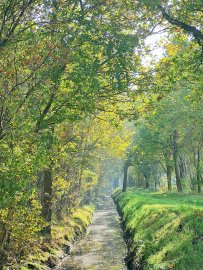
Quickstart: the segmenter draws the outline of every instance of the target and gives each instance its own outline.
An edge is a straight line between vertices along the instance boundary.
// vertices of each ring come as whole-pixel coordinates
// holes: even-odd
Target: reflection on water
[[[123,260],[126,254],[126,247],[123,238],[121,229],[119,223],[119,218],[111,197],[106,199],[101,209],[96,211],[94,215],[92,224],[89,227],[86,236],[75,244],[71,252],[71,255],[66,258],[56,270],[119,270],[126,270],[127,268]]]

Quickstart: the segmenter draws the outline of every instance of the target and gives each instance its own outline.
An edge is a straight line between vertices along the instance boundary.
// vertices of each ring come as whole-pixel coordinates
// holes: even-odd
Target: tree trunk
[[[167,179],[168,191],[171,192],[172,190],[172,185],[171,181],[172,173],[172,169],[171,165],[168,165],[167,163],[166,167],[167,175]]]
[[[91,190],[87,190],[85,198],[85,204],[90,204],[91,196]]]
[[[126,161],[124,165],[124,173],[123,186],[123,190],[121,191],[126,192],[127,186],[128,171],[128,167],[129,167],[128,161]]]
[[[82,161],[81,167],[79,175],[78,184],[78,199],[80,202],[81,196],[81,192],[82,178],[84,166],[84,162]]]
[[[197,155],[197,160],[196,173],[197,181],[198,189],[198,193],[201,193],[202,191],[201,175],[200,166],[200,148],[198,148]]]
[[[6,262],[7,258],[6,249],[7,249],[6,247],[8,242],[9,234],[7,227],[7,222],[9,222],[12,218],[14,211],[14,207],[13,207],[9,210],[8,215],[5,224],[4,224],[0,234],[0,270],[3,270],[3,267]]]
[[[129,175],[128,178],[128,183],[129,187],[132,187],[133,185],[133,180],[131,175]]]
[[[149,177],[149,175],[148,174],[144,174],[145,184],[145,188],[148,189],[150,188]]]
[[[139,171],[137,174],[137,180],[138,178],[137,183],[138,188],[142,188],[143,186],[143,173],[142,175]]]
[[[4,250],[0,251],[0,270],[3,270],[4,263],[6,258],[5,257],[4,251],[2,251]]]
[[[183,179],[186,175],[187,174],[186,169],[185,162],[183,157],[179,156],[179,168],[180,178]]]
[[[177,130],[175,130],[172,137],[173,153],[174,166],[175,170],[176,182],[178,192],[182,192],[183,191],[182,188],[181,178],[180,178],[178,162],[178,152],[177,139],[178,135]]]
[[[171,182],[172,174],[172,168],[173,170],[172,165],[171,158],[171,154],[169,150],[164,150],[163,153],[164,151],[164,155],[166,167],[167,181],[168,191],[171,192],[172,190],[172,180]]]
[[[5,244],[6,246],[8,232],[7,232],[6,228],[3,228],[0,236],[0,270],[3,270],[3,267],[6,261],[6,260],[7,255],[6,257]]]
[[[50,166],[48,169],[44,170],[43,175],[43,188],[42,207],[42,216],[44,219],[48,224],[43,230],[42,233],[48,236],[52,235],[51,234],[51,229],[52,211],[52,169]]]

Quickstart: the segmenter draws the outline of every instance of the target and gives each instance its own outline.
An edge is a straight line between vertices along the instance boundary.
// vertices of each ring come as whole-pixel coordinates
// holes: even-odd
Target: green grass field
[[[154,270],[165,269],[188,270],[199,270],[203,269],[203,196],[187,194],[172,194],[135,191],[131,190],[124,193],[120,191],[116,191],[113,195],[115,201],[122,214],[126,232],[130,235],[130,249],[133,255],[133,259],[132,264],[135,269]]]

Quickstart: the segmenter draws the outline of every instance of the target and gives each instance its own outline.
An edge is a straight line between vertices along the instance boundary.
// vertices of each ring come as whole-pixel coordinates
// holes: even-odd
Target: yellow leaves
[[[19,147],[18,145],[14,147],[14,151],[17,156],[22,154],[22,149],[21,151],[20,145]]]
[[[8,230],[10,234],[12,244],[9,247],[10,252],[18,250],[22,250],[24,247],[29,253],[29,248],[30,244],[37,240],[38,236],[37,234],[41,229],[45,225],[40,216],[41,212],[41,206],[38,200],[33,193],[29,199],[28,197],[26,202],[27,203],[23,202],[25,194],[23,192],[17,194],[16,198],[10,202],[10,207],[0,211],[0,230],[2,227],[2,225],[6,225],[6,230]]]
[[[124,127],[124,122],[117,119],[118,117],[119,116],[113,113],[101,112],[96,117],[93,121],[89,130],[89,140],[95,142],[95,146],[97,149],[97,155],[100,154],[100,156],[111,157],[109,158],[115,157],[120,158],[124,157],[125,151],[126,149],[129,145],[131,141],[132,136],[132,132],[128,127]]]
[[[173,44],[169,43],[171,44],[165,44],[166,50],[168,55],[171,56],[175,56],[178,52],[179,51],[181,50],[181,46],[178,44]]]
[[[70,151],[74,151],[76,148],[77,144],[74,142],[69,142],[67,145],[67,146],[69,150]]]
[[[82,188],[84,191],[89,190],[91,190],[93,187],[94,186],[96,185],[98,180],[98,176],[93,172],[89,170],[84,170],[82,174]]]
[[[1,143],[0,145],[1,151],[5,151],[9,150],[9,145],[5,143]]]
[[[56,176],[54,179],[53,184],[53,188],[55,191],[56,195],[63,194],[69,190],[71,181],[68,181],[68,179],[64,179],[64,178],[60,176]]]

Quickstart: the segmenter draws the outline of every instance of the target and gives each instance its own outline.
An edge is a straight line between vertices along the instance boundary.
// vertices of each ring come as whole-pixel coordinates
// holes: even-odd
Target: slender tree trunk
[[[50,167],[43,171],[43,188],[42,207],[42,216],[44,219],[48,224],[43,230],[42,233],[48,236],[52,235],[51,234],[51,230],[52,212],[52,168]]]
[[[7,223],[11,218],[12,220],[12,218],[14,211],[14,207],[13,207],[9,210],[7,218],[7,221],[3,226],[3,227],[0,234],[0,270],[3,270],[3,267],[7,259],[6,248],[8,241],[9,236],[9,232],[7,227]]]
[[[124,173],[123,186],[123,190],[121,191],[126,192],[127,187],[128,173],[128,169],[129,165],[127,160],[124,165]]]
[[[186,170],[185,161],[183,157],[179,156],[179,166],[180,178],[182,179],[186,176],[187,172]]]
[[[3,267],[6,261],[6,256],[7,258],[5,248],[8,236],[8,233],[6,228],[4,227],[1,232],[0,237],[0,270],[3,270]]]
[[[53,162],[50,156],[50,165],[43,171],[42,176],[42,216],[47,223],[48,224],[42,231],[43,234],[49,237],[51,236],[51,231],[52,211],[52,195],[53,181],[53,177],[52,172]],[[53,125],[50,129],[51,134],[50,135],[50,143],[47,150],[49,150],[51,154],[51,152],[53,145],[53,141],[54,127]]]
[[[182,192],[183,191],[182,186],[179,170],[178,161],[178,152],[177,139],[178,135],[177,130],[175,130],[172,137],[173,153],[174,166],[175,170],[176,182],[178,192]]]
[[[91,190],[88,190],[86,193],[86,197],[85,202],[86,204],[90,204],[91,194]]]
[[[189,174],[191,184],[190,185],[191,192],[192,191],[196,190],[195,189],[195,178],[192,174],[192,173]]]
[[[6,259],[6,255],[4,250],[0,250],[0,270],[3,270],[3,267]]]
[[[57,204],[56,209],[56,214],[57,218],[59,221],[62,220],[63,216],[63,211],[66,207],[67,203],[66,195],[62,195],[60,199]]]
[[[157,182],[157,178],[155,178],[154,185],[155,190],[157,190],[157,185],[158,187]]]
[[[168,190],[170,193],[172,189],[172,168],[173,170],[171,160],[171,154],[169,150],[164,150],[164,155],[166,167],[167,182]]]
[[[137,176],[138,179],[137,184],[138,188],[142,188],[143,186],[143,175],[139,172],[138,171]]]
[[[129,187],[132,187],[133,185],[133,180],[131,175],[129,175],[128,179]]]
[[[167,179],[168,191],[171,192],[172,190],[172,184],[171,180],[172,176],[172,167],[169,165],[166,166],[167,174]]]
[[[82,178],[84,167],[84,162],[82,161],[81,167],[79,175],[78,186],[78,199],[80,202],[81,196],[81,192]]]
[[[145,181],[145,188],[148,189],[150,188],[149,177],[150,176],[146,174],[144,175]]]
[[[197,181],[198,189],[198,193],[201,193],[202,191],[201,175],[200,166],[200,149],[198,146],[197,156],[197,160],[196,173]]]

